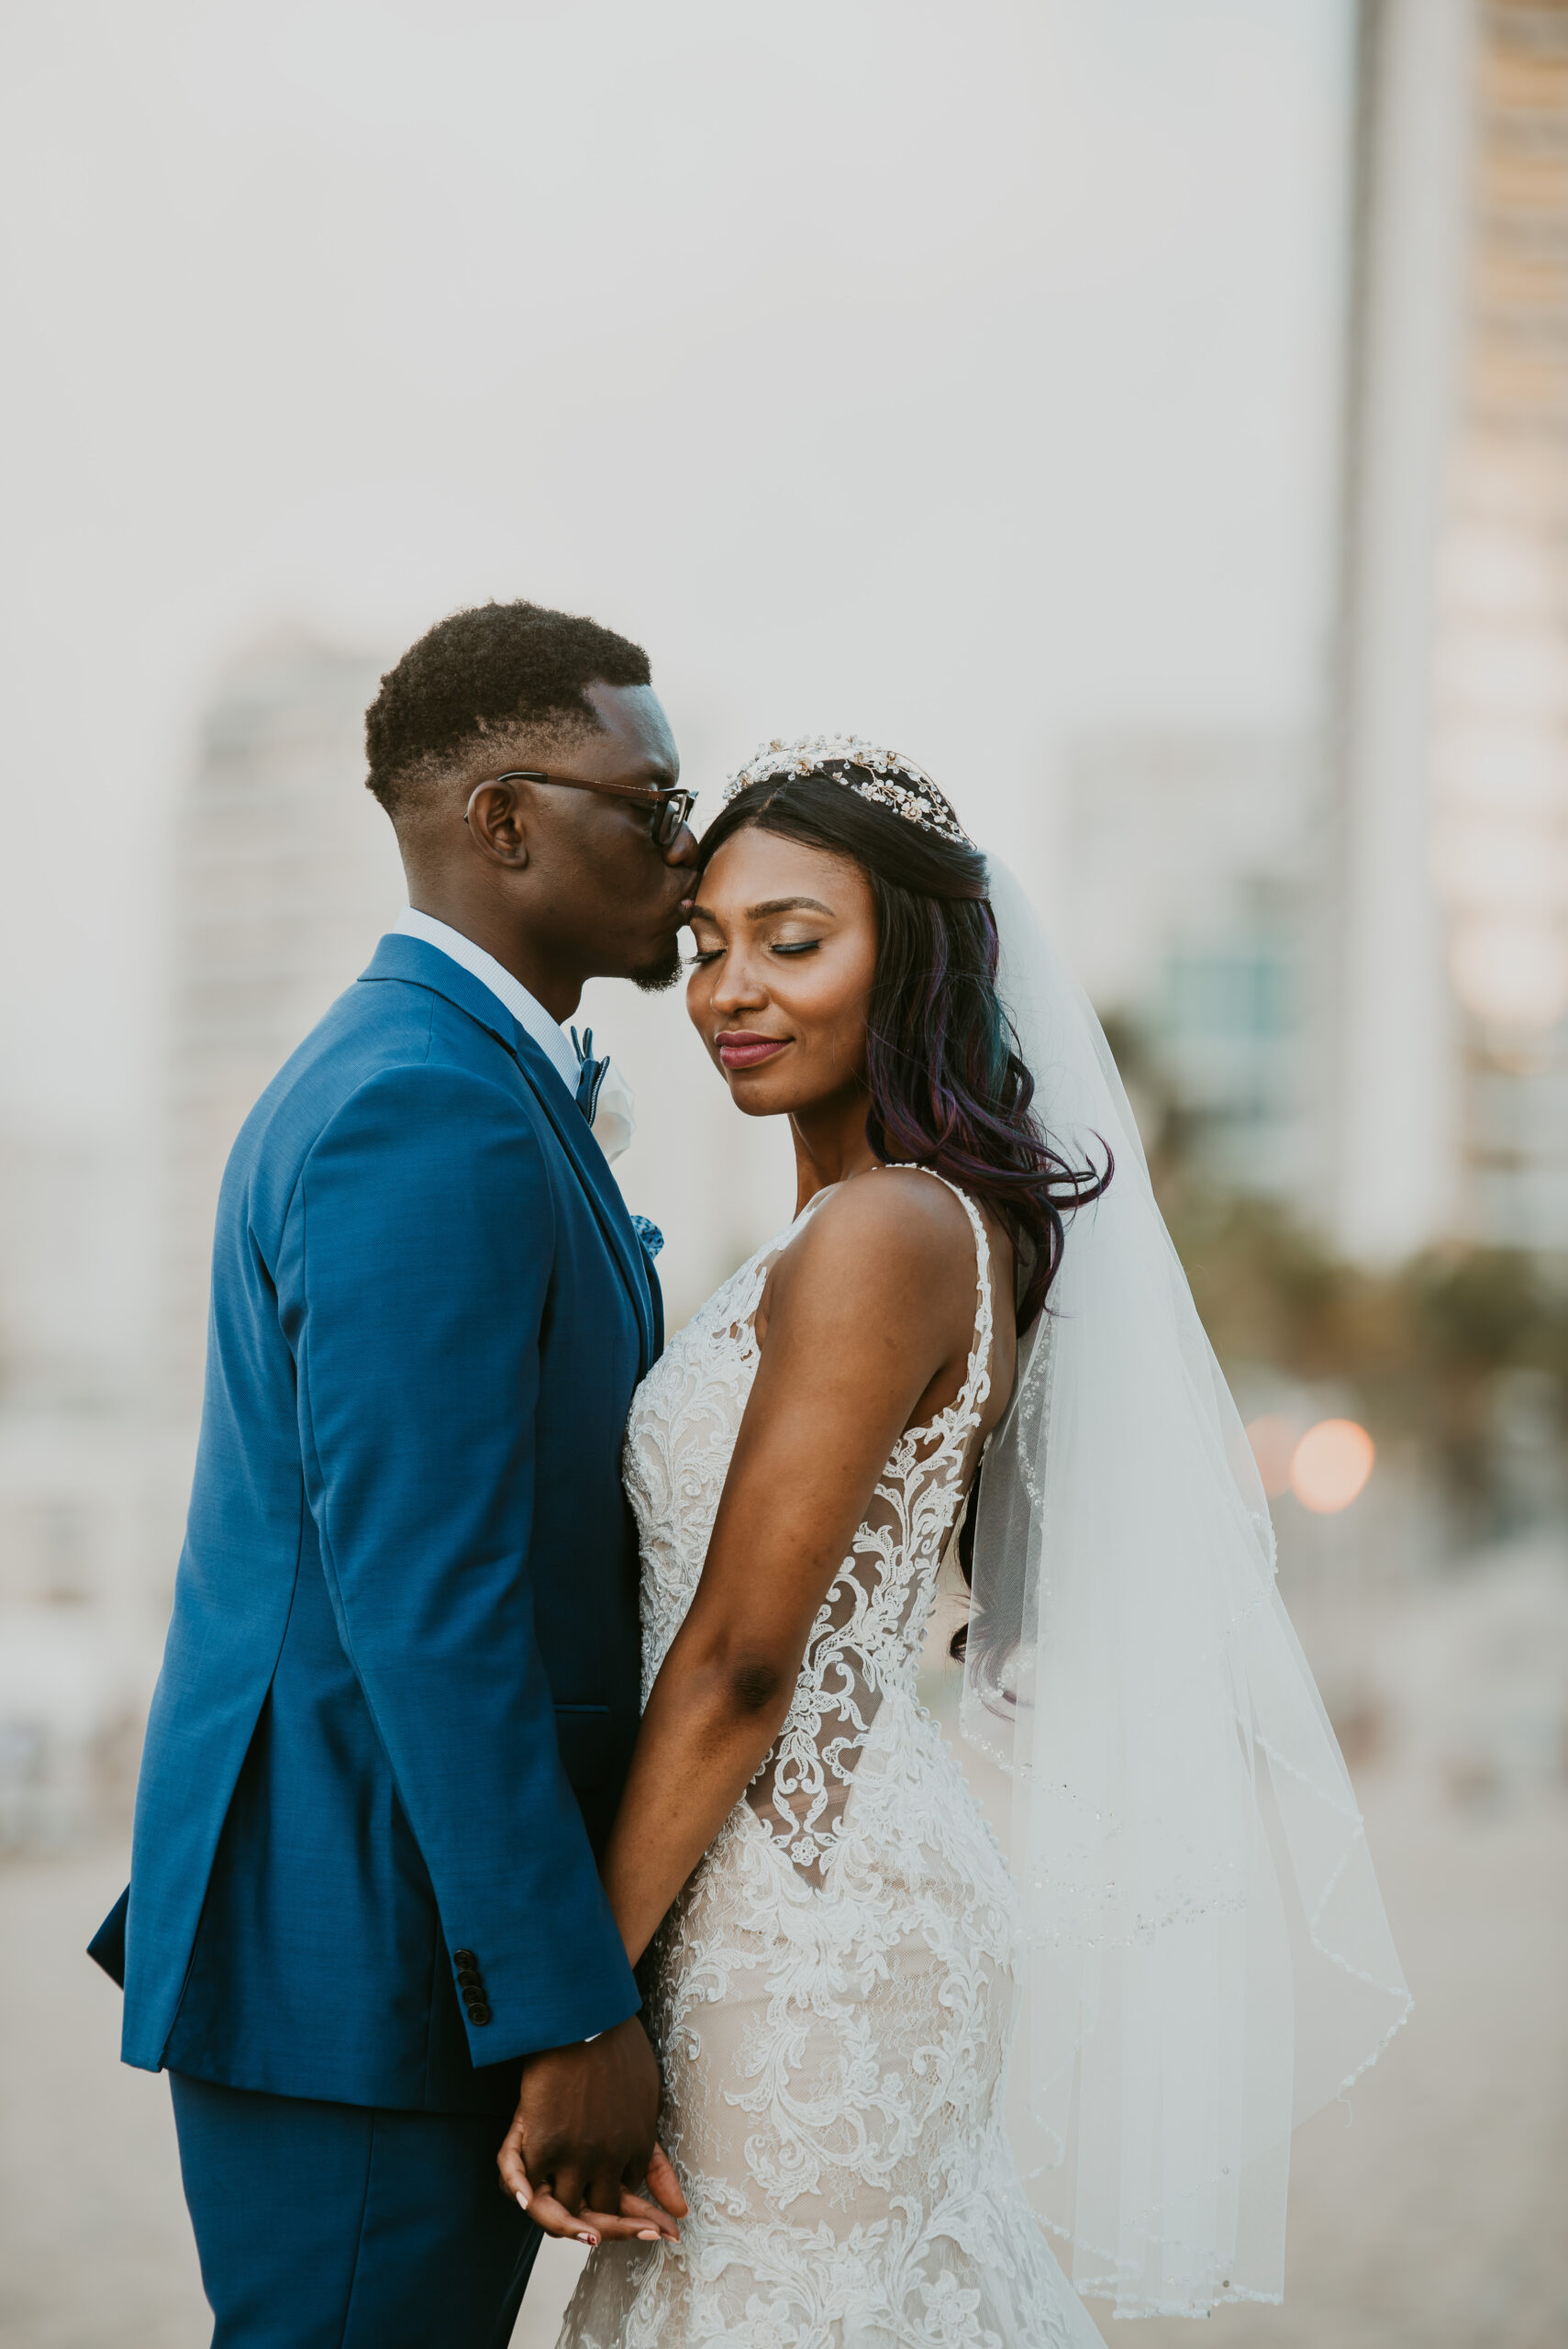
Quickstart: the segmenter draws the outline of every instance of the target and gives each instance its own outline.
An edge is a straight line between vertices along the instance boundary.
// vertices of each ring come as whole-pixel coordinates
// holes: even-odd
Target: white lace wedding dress
[[[941,1552],[958,1513],[989,1382],[992,1312],[989,1253],[980,1216],[961,1192],[978,1248],[977,1314],[964,1386],[953,1406],[900,1439],[814,1629],[785,1728],[673,1908],[645,1959],[646,2011],[665,2070],[662,2132],[692,2206],[678,2246],[610,2243],[590,2254],[563,2322],[560,2349],[684,2349],[687,2343],[751,2349],[1098,2349],[1100,2335],[1059,2268],[1014,2173],[1000,2111],[1018,1924],[1014,1891],[1001,1852],[915,1686]],[[672,1343],[637,1393],[627,1436],[626,1473],[642,1538],[645,1696],[692,1599],[759,1356],[752,1321],[769,1270],[799,1223],[741,1267]]]

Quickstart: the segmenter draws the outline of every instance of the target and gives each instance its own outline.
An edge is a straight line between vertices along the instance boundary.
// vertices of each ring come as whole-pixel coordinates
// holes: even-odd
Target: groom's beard
[[[682,967],[678,939],[673,938],[664,952],[654,961],[630,973],[629,976],[639,990],[651,993],[665,991],[674,984],[680,975]]]

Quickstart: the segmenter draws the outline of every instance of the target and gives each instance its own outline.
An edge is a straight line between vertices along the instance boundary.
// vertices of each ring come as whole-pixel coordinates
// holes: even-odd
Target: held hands
[[[677,2239],[676,2221],[688,2209],[671,2164],[654,2138],[660,2091],[659,2070],[641,2022],[634,2016],[590,2043],[539,2053],[525,2062],[516,2115],[496,2158],[503,2188],[548,2233],[591,2243],[606,2238]],[[632,2184],[645,2178],[653,2201],[629,2190]]]

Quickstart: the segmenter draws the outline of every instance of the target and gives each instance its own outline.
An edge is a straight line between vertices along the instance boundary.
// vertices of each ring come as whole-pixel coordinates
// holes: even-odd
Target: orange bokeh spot
[[[1264,1414],[1248,1423],[1245,1431],[1268,1499],[1279,1498],[1290,1486],[1291,1465],[1301,1434],[1300,1421],[1282,1414]]]
[[[1374,1461],[1374,1447],[1369,1433],[1356,1422],[1348,1419],[1327,1419],[1310,1428],[1297,1444],[1290,1464],[1289,1485],[1300,1502],[1315,1513],[1332,1514],[1346,1508],[1363,1490]]]

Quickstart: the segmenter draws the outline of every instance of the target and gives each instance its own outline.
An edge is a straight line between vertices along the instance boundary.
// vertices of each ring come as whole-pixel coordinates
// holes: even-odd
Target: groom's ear
[[[471,794],[463,815],[472,843],[485,859],[513,869],[521,869],[529,863],[528,829],[519,790],[527,787],[505,781],[486,781],[477,785]]]

